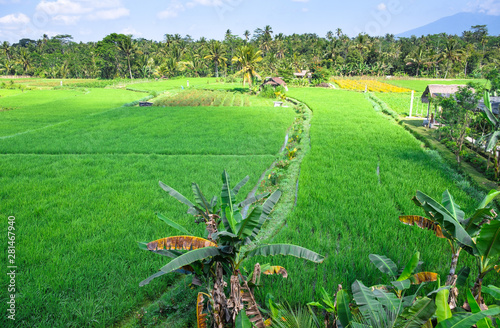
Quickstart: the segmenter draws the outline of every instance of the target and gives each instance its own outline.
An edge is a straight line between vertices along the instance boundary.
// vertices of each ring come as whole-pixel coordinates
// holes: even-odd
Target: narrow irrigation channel
[[[369,254],[382,254],[400,263],[406,262],[416,251],[420,251],[424,270],[429,269],[445,275],[449,260],[447,245],[421,230],[412,229],[399,223],[398,216],[402,214],[422,214],[411,200],[417,188],[439,199],[443,191],[448,189],[465,210],[476,202],[459,188],[449,173],[443,169],[442,163],[421,147],[421,143],[393,120],[374,111],[371,105],[361,93],[308,88],[292,90],[289,95],[307,104],[315,114],[310,124],[311,148],[301,165],[297,207],[287,219],[287,225],[273,238],[273,242],[297,244],[326,256],[325,262],[317,265],[287,258],[272,258],[273,265],[282,265],[290,272],[287,280],[271,278],[259,291],[262,298],[269,292],[279,299],[303,304],[320,298],[320,286],[331,292],[341,283],[347,290],[356,279],[369,284],[381,283],[377,270],[368,260]]]

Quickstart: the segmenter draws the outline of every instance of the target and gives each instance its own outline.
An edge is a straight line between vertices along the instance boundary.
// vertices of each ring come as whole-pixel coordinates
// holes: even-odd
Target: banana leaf
[[[496,315],[500,313],[500,307],[496,307],[491,309],[483,311],[476,313],[456,313],[450,318],[439,323],[436,328],[456,328],[471,327],[484,318]]]
[[[232,190],[235,196],[237,195],[241,187],[242,187],[249,181],[250,177],[248,176],[247,176],[239,182]]]
[[[447,189],[443,193],[442,198],[442,202],[445,207],[446,208],[453,218],[455,218],[460,222],[465,217],[465,213],[461,210],[459,205],[455,203],[454,199]]]
[[[288,276],[287,270],[284,267],[280,266],[270,266],[268,270],[263,271],[263,274],[268,275],[280,274],[283,278],[287,278]]]
[[[359,309],[366,322],[371,324],[372,326],[377,327],[379,323],[385,321],[384,318],[386,314],[380,302],[376,298],[374,293],[371,289],[367,287],[360,281],[356,280],[352,285],[352,290],[354,299],[356,303],[359,307]]]
[[[169,195],[173,197],[182,203],[190,207],[195,207],[195,205],[189,201],[186,197],[181,194],[174,189],[160,181],[159,180],[159,184],[162,189],[169,193]]]
[[[445,238],[442,231],[441,227],[436,223],[422,216],[411,215],[409,216],[400,216],[399,219],[401,223],[412,226],[416,225],[422,229],[424,229],[431,230],[435,232],[436,237],[441,238]]]
[[[450,307],[448,303],[449,293],[449,289],[442,289],[437,293],[435,302],[436,304],[436,314],[438,323],[452,317],[452,313]]]
[[[415,302],[411,307],[405,309],[405,310],[401,316],[407,320],[398,320],[395,327],[402,328],[419,328],[426,324],[432,317],[436,311],[436,306],[433,300],[427,297],[423,297]]]
[[[243,208],[260,200],[268,196],[270,192],[266,192],[261,194],[253,196],[247,198],[241,202],[237,204],[237,207],[241,207]]]
[[[205,197],[202,192],[200,188],[197,183],[192,183],[192,189],[195,199],[195,200],[199,207],[203,209],[204,215],[205,217],[209,212],[210,214],[211,207],[210,209],[210,204]],[[208,217],[205,218],[208,219]]]
[[[476,240],[476,247],[480,255],[486,258],[494,258],[500,256],[500,221],[492,221],[488,224],[484,224],[481,228],[481,230]]]
[[[252,210],[245,219],[243,219],[238,225],[237,223],[236,229],[238,233],[238,236],[240,239],[244,239],[251,236],[254,231],[255,228],[259,227],[260,219],[262,212],[262,207],[260,206],[256,206],[256,207],[252,209]]]
[[[385,256],[376,254],[370,254],[369,257],[370,260],[381,272],[386,274],[392,277],[396,277],[398,272],[398,269],[396,265],[392,260]]]
[[[410,288],[411,284],[410,280],[408,279],[400,281],[392,281],[391,284],[399,291],[405,290],[409,288]]]
[[[419,252],[416,252],[412,257],[408,263],[406,265],[403,271],[397,280],[398,281],[402,281],[408,279],[416,268],[418,266],[420,254]]]
[[[147,244],[148,250],[152,251],[163,250],[190,250],[203,248],[208,247],[216,247],[218,245],[209,240],[197,237],[189,236],[174,236],[153,241]]]
[[[500,300],[500,288],[493,285],[490,285],[486,287],[484,285],[482,288],[482,292],[490,295],[496,299],[497,301]]]
[[[191,233],[186,229],[182,226],[173,221],[170,220],[166,218],[166,217],[159,213],[157,213],[157,217],[171,227],[183,233],[183,234],[193,236],[193,234]]]
[[[418,285],[426,282],[430,282],[437,281],[438,275],[437,273],[429,272],[422,272],[411,275],[409,279],[413,285]]]
[[[302,247],[294,245],[286,244],[274,244],[272,245],[263,245],[259,246],[252,250],[246,253],[245,256],[248,258],[256,256],[277,256],[275,255],[292,256],[308,260],[317,263],[323,263],[324,257],[312,251]]]
[[[349,324],[352,320],[352,316],[349,305],[350,301],[350,298],[348,292],[342,289],[342,290],[338,291],[336,298],[337,304],[337,305],[336,309],[338,318],[342,325],[342,327],[348,327]]]
[[[242,309],[237,316],[235,320],[235,328],[252,328],[252,324],[250,320],[246,314],[245,309]]]
[[[221,193],[221,197],[222,205],[228,206],[232,209],[233,205],[235,201],[235,195],[234,191],[230,188],[230,178],[226,170],[224,170],[222,176],[223,184]]]
[[[389,311],[394,314],[399,315],[403,308],[402,304],[402,300],[398,298],[395,294],[387,292],[384,291],[379,289],[375,289],[373,292],[378,301]]]
[[[277,190],[264,202],[262,210],[261,219],[266,220],[270,214],[276,204],[279,200],[282,194],[281,190]]]
[[[500,195],[500,191],[492,189],[487,195],[486,195],[480,204],[477,209],[482,209],[486,207],[491,201],[499,195]]]
[[[481,312],[481,309],[476,300],[473,296],[470,290],[467,287],[467,302],[469,305],[472,313],[477,313]],[[488,328],[493,326],[490,318],[487,317],[480,320],[476,323],[477,328]]]
[[[438,222],[442,229],[447,231],[452,237],[461,243],[468,246],[473,248],[475,247],[470,235],[469,235],[461,225],[458,217],[454,217],[445,207],[427,195],[417,190],[417,199],[420,203],[422,208]],[[448,207],[453,208],[456,214],[456,206],[448,204]],[[452,202],[452,198],[448,198],[448,202]]]

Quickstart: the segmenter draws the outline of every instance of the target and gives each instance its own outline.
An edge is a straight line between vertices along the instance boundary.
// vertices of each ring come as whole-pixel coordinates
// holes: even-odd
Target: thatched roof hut
[[[279,86],[283,86],[284,87],[286,91],[288,91],[287,84],[279,77],[267,77],[264,81],[261,86],[261,88],[266,85],[269,85],[275,87]]]
[[[466,87],[466,85],[443,85],[432,84],[428,85],[421,97],[422,104],[423,103],[429,103],[430,98],[442,97],[446,97],[446,98],[455,93],[458,92],[459,87]]]
[[[308,71],[310,70],[301,70],[301,72],[297,72],[293,73],[296,78],[306,78],[306,77],[310,79],[311,77],[312,79],[312,74]]]

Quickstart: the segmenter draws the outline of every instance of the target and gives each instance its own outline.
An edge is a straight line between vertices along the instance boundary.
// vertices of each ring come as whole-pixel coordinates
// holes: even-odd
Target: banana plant
[[[493,113],[490,98],[489,92],[485,91],[483,96],[484,102],[485,107],[482,113],[492,128],[492,132],[489,133],[479,140],[478,142],[485,141],[485,150],[488,152],[494,150],[493,152],[495,164],[495,179],[498,179],[499,175],[500,154],[497,150],[497,146],[500,138],[500,121]]]
[[[436,300],[436,315],[438,324],[436,328],[450,328],[471,327],[475,325],[478,328],[490,328],[494,326],[490,317],[500,314],[500,307],[492,307],[486,310],[482,310],[480,306],[469,289],[467,289],[467,302],[470,308],[470,312],[464,312],[464,311],[452,313],[452,312],[447,302],[448,296],[448,290],[441,290],[437,293]]]
[[[499,264],[500,246],[500,223],[495,212],[489,205],[500,193],[500,191],[492,190],[484,198],[469,218],[465,218],[465,214],[455,202],[451,194],[446,190],[443,195],[441,204],[419,190],[413,200],[417,206],[423,208],[428,217],[414,216],[400,216],[399,220],[403,223],[409,225],[415,225],[423,229],[432,230],[438,238],[445,238],[449,242],[452,253],[452,259],[446,285],[454,286],[456,281],[455,274],[459,256],[462,249],[477,259],[479,271],[473,291],[475,297],[480,300],[481,287],[484,276]]]
[[[192,182],[192,190],[195,200],[196,205],[186,197],[173,188],[160,181],[159,183],[160,187],[164,190],[171,196],[180,202],[188,206],[188,211],[186,212],[198,218],[195,222],[197,223],[204,222],[206,223],[215,220],[218,225],[220,217],[220,210],[217,205],[218,197],[214,195],[208,202],[208,199],[202,192],[200,187],[196,183]],[[255,196],[248,197],[243,201],[235,205],[239,208],[243,208],[256,202],[270,195],[266,192]],[[240,189],[248,182],[250,177],[246,175],[232,190],[232,195],[237,196]],[[164,220],[161,216],[160,219]]]
[[[260,231],[281,195],[279,190],[270,195],[262,205],[255,205],[244,217],[240,210],[246,203],[250,204],[254,202],[254,198],[249,198],[245,201],[238,203],[235,198],[243,182],[231,189],[229,176],[225,170],[222,176],[221,204],[219,209],[197,206],[187,202],[185,198],[170,187],[166,189],[160,184],[171,195],[193,209],[205,219],[201,212],[207,215],[208,219],[206,223],[215,222],[213,228],[210,232],[210,239],[196,237],[185,228],[170,220],[160,217],[166,223],[173,228],[178,230],[185,235],[162,238],[146,243],[139,243],[141,248],[173,259],[157,272],[141,282],[140,286],[146,285],[154,279],[171,272],[192,273],[204,277],[203,281],[210,290],[214,321],[218,324],[233,324],[237,321],[242,322],[248,322],[244,317],[253,316],[247,320],[263,328],[263,322],[247,279],[241,274],[240,267],[245,260],[257,256],[273,256],[277,255],[292,256],[318,263],[323,261],[324,257],[310,250],[296,245],[284,244],[261,244],[257,237]],[[207,204],[198,187],[193,184],[193,189],[198,205]],[[230,275],[231,287],[231,293],[229,299],[224,295],[225,275]],[[214,213],[220,213],[220,220],[214,221]],[[280,272],[275,266],[274,270]],[[245,177],[244,182],[249,181]]]
[[[371,288],[389,290],[393,289],[398,297],[398,298],[402,298],[402,293],[412,285],[419,285],[423,283],[437,281],[438,279],[438,274],[433,272],[424,272],[414,273],[414,270],[419,266],[420,253],[416,252],[402,270],[399,270],[396,264],[389,258],[385,256],[376,254],[370,254],[369,257],[370,261],[383,273],[389,276],[392,286],[374,286]]]

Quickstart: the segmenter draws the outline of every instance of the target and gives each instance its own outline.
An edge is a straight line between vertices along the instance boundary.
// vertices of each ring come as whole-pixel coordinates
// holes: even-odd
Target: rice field
[[[228,107],[236,107],[249,106],[266,107],[273,106],[273,100],[259,97],[251,96],[247,94],[238,93],[216,90],[218,91],[211,90],[192,89],[184,91],[172,95],[168,94],[164,97],[161,97],[155,101],[154,106],[181,107],[203,107],[210,106],[217,107],[221,106]]]
[[[158,179],[191,196],[191,182],[196,181],[207,195],[220,193],[220,173],[226,168],[235,182],[250,174],[251,179],[239,195],[246,195],[274,160],[295,117],[293,108],[273,108],[272,101],[226,90],[237,90],[239,84],[220,85],[209,79],[190,79],[190,89],[185,79],[128,84],[107,88],[82,87],[19,91],[0,89],[0,107],[13,109],[0,112],[0,217],[16,216],[17,327],[109,327],[131,315],[143,304],[156,298],[176,282],[176,275],[168,275],[141,289],[137,284],[164,264],[165,259],[139,251],[135,242],[154,240],[175,233],[154,216],[158,212],[200,234],[205,227],[194,226],[184,207],[158,187]],[[317,265],[279,256],[258,260],[284,266],[289,272],[288,280],[273,276],[263,278],[264,287],[257,291],[262,301],[268,293],[294,304],[319,300],[321,287],[332,293],[340,283],[347,290],[356,278],[369,285],[385,282],[367,258],[372,253],[387,255],[400,265],[417,251],[421,252],[422,270],[437,271],[443,278],[449,267],[448,245],[428,232],[399,224],[398,215],[421,213],[411,200],[417,188],[438,199],[446,188],[467,213],[476,203],[466,182],[458,180],[435,153],[427,150],[398,124],[375,111],[362,93],[314,88],[296,88],[287,94],[306,103],[314,111],[310,129],[311,148],[302,162],[296,207],[272,241],[301,245],[326,256],[325,262]],[[132,105],[154,92],[164,92],[165,106],[139,107]],[[408,93],[376,93],[379,97],[403,115],[405,106],[396,106],[397,101],[403,102]],[[8,279],[3,275],[0,288],[7,289]],[[463,255],[458,265],[470,264]],[[6,326],[6,317],[1,317],[0,326]],[[5,261],[8,253],[2,252],[1,259]],[[7,235],[7,224],[0,228]]]
[[[416,251],[421,251],[422,269],[438,272],[443,278],[449,268],[449,247],[445,241],[439,240],[425,231],[410,228],[399,223],[398,216],[404,214],[421,214],[411,199],[417,189],[421,190],[438,199],[447,188],[466,212],[472,210],[476,201],[462,189],[464,182],[459,186],[435,153],[424,150],[419,142],[400,126],[383,115],[375,112],[362,94],[344,91],[313,89],[293,89],[290,95],[308,104],[314,113],[311,128],[311,149],[302,163],[297,207],[273,242],[295,243],[327,256],[323,264],[305,263],[286,258],[259,259],[286,267],[289,273],[287,280],[267,276],[263,287],[259,292],[262,298],[269,292],[280,299],[295,303],[304,303],[320,299],[321,286],[333,294],[339,283],[348,290],[355,279],[363,281],[367,286],[385,282],[368,259],[368,254],[384,254],[398,263],[406,263]],[[463,265],[467,257],[460,258],[459,266]],[[469,260],[468,265],[474,264]]]
[[[30,90],[16,95],[0,97],[0,107],[15,106],[14,110],[0,112],[0,200],[0,217],[16,216],[16,263],[18,270],[16,278],[16,327],[108,327],[134,313],[145,302],[155,299],[177,280],[175,275],[154,282],[146,288],[139,288],[138,283],[159,268],[165,260],[139,250],[136,242],[157,239],[175,233],[154,215],[159,212],[199,233],[204,229],[192,224],[192,218],[185,216],[185,209],[158,187],[159,179],[187,195],[191,195],[191,182],[196,181],[207,195],[220,193],[220,174],[225,168],[236,181],[250,174],[251,179],[240,193],[246,195],[273,161],[283,142],[287,129],[295,119],[292,109],[267,107],[149,107],[123,106],[145,97],[148,93],[134,92],[123,89],[64,88],[55,90]],[[0,279],[1,288],[7,291],[8,277],[4,274]],[[1,316],[0,326],[7,327],[6,316]],[[2,234],[7,235],[7,225],[1,225]],[[2,251],[2,263],[6,263],[7,253]],[[1,302],[7,301],[8,294],[2,293]],[[172,87],[166,83],[164,91]],[[160,82],[154,87],[161,90]]]

